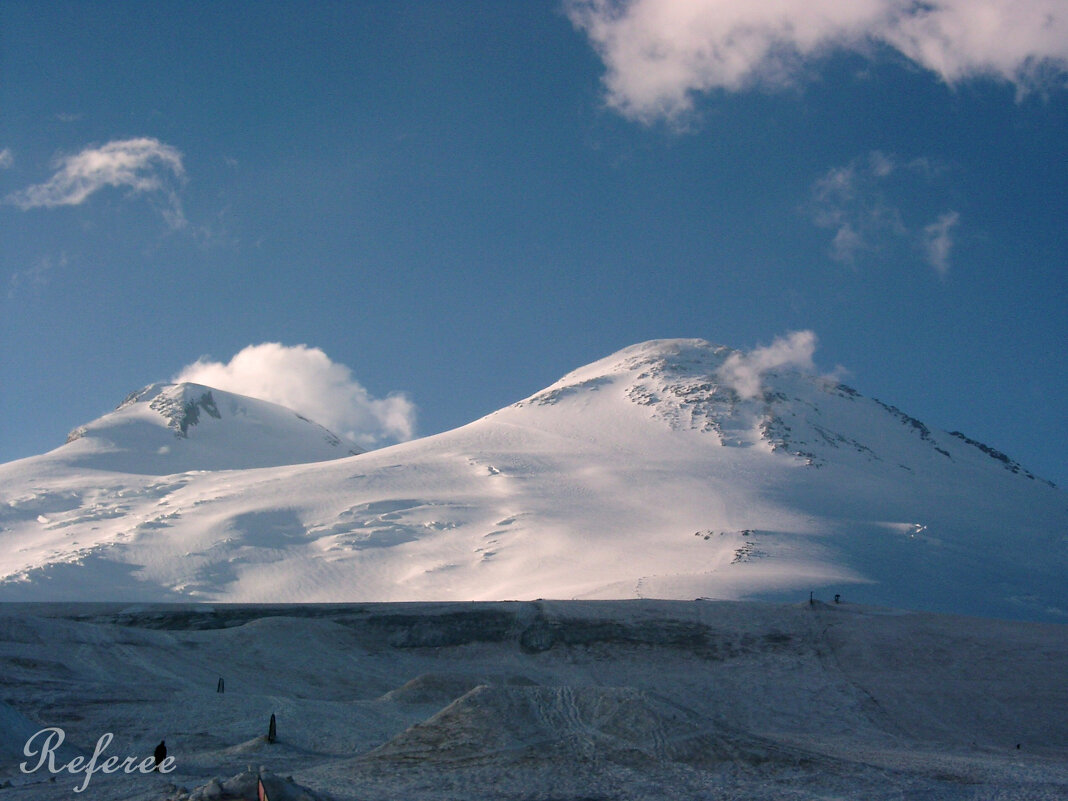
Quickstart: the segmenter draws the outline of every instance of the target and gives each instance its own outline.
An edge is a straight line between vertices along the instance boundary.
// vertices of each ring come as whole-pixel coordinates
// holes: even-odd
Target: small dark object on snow
[[[809,600],[810,606],[814,605],[813,591],[810,591],[810,596]]]
[[[221,676],[218,680],[217,689],[217,693],[224,693],[224,681]]]
[[[273,744],[276,740],[276,720],[275,715],[276,714],[272,713],[269,724],[269,729],[267,737],[267,742]]]
[[[835,594],[834,598],[834,601],[836,604],[840,603],[841,594]]]
[[[164,739],[156,747],[154,751],[154,771],[158,771],[161,764],[167,755],[167,750]]]

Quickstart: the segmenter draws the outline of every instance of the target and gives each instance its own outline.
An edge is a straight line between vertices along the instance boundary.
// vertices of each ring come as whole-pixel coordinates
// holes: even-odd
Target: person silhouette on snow
[[[155,764],[154,771],[159,771],[160,765],[167,756],[167,750],[164,739],[156,747],[154,751],[154,760]]]

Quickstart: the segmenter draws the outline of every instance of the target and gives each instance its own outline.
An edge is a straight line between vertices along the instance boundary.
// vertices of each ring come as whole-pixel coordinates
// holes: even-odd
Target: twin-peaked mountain
[[[809,594],[890,606],[1056,620],[1068,613],[1068,497],[1000,452],[959,434],[939,431],[835,381],[788,369],[737,371],[740,353],[699,340],[662,340],[636,345],[574,372],[537,394],[453,431],[348,457],[336,437],[280,407],[192,385],[152,387],[84,429],[84,435],[48,454],[0,466],[0,600],[118,599],[133,600],[308,601],[668,597],[807,599]]]

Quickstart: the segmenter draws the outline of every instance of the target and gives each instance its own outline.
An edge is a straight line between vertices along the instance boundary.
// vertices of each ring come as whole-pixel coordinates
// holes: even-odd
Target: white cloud
[[[320,349],[303,345],[287,346],[277,343],[265,343],[244,348],[226,364],[204,358],[184,368],[174,377],[173,381],[197,383],[277,403],[294,410],[364,448],[371,448],[392,441],[403,441],[413,438],[415,426],[415,406],[404,394],[396,393],[376,399],[356,380],[347,366],[334,362]]]
[[[0,149],[0,169],[8,169],[14,164],[14,156],[12,152],[9,148]]]
[[[785,337],[776,338],[770,346],[758,347],[747,353],[736,352],[729,356],[717,372],[718,379],[736,391],[743,398],[758,398],[762,391],[762,378],[765,372],[786,367],[808,371],[814,370],[813,356],[817,340],[816,335],[810,330],[791,332]]]
[[[875,242],[887,230],[899,233],[902,226],[898,212],[886,202],[879,189],[879,180],[893,172],[895,165],[891,158],[881,153],[873,153],[866,159],[858,159],[845,166],[832,168],[813,184],[811,214],[817,226],[836,230],[831,247],[831,255],[834,260],[853,265],[860,253],[875,249]]]
[[[871,248],[859,232],[854,229],[852,224],[844,221],[839,227],[832,241],[831,250],[831,255],[834,260],[853,265],[861,252]]]
[[[885,154],[880,151],[872,151],[869,155],[869,163],[871,171],[874,176],[882,178],[888,176],[894,171],[895,167],[893,160]]]
[[[7,296],[10,301],[25,292],[32,293],[38,293],[48,285],[53,267],[66,267],[68,263],[68,256],[64,253],[57,258],[45,256],[26,269],[12,273],[9,278]]]
[[[959,222],[959,212],[949,212],[940,216],[937,221],[926,226],[923,231],[922,245],[929,264],[943,277],[948,271],[950,254],[954,243],[952,233]]]
[[[937,191],[936,181],[945,171],[942,166],[923,157],[902,162],[877,150],[863,158],[855,159],[847,165],[832,168],[813,183],[808,211],[815,225],[835,231],[829,253],[834,260],[853,266],[864,255],[891,252],[902,244],[908,245],[909,254],[914,256],[916,247],[923,252],[928,263],[943,276],[948,272],[953,230],[959,221],[959,213],[951,210],[929,224],[921,225],[915,222],[915,211],[910,209],[911,222],[906,222],[902,208],[909,208],[907,194],[914,193],[918,183],[928,196]]]
[[[896,6],[892,22],[879,32],[879,36],[917,63],[936,73],[949,84],[978,75],[988,75],[1014,84],[1023,92],[1042,84],[1044,69],[1063,73],[1068,67],[1068,8],[1062,0],[937,0],[925,4],[900,1],[890,4]]]
[[[839,49],[871,54],[877,45],[892,48],[950,84],[983,74],[1013,83],[1023,94],[1068,71],[1068,5],[1059,0],[746,0],[567,0],[567,13],[573,24],[585,33],[607,67],[604,78],[608,104],[630,118],[649,122],[661,118],[674,119],[692,109],[695,94],[716,90],[737,91],[758,85],[776,88],[797,83],[813,60]]]
[[[89,147],[76,154],[57,157],[53,162],[54,173],[49,180],[8,195],[6,201],[24,210],[82,204],[93,194],[106,187],[125,188],[133,194],[157,194],[163,197],[167,205],[163,210],[164,217],[173,228],[180,228],[186,224],[178,198],[176,186],[184,177],[182,155],[178,150],[155,139],[148,137],[113,141],[99,147]]]

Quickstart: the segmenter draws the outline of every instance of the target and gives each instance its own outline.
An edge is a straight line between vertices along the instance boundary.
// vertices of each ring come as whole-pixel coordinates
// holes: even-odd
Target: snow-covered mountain
[[[195,470],[221,470],[276,466],[328,460],[358,454],[362,450],[342,443],[341,439],[325,428],[280,405],[191,383],[150,385],[128,396],[114,411],[69,433],[66,444],[42,458],[71,467],[154,475],[164,475]]]
[[[0,466],[0,599],[61,599],[293,601],[666,597],[806,599],[809,592],[886,605],[976,614],[1060,620],[1068,613],[1068,497],[1003,454],[957,433],[937,431],[832,379],[745,363],[740,353],[699,340],[665,340],[638,344],[571,373],[539,393],[459,429],[348,458],[251,470],[161,473],[158,452],[129,447],[122,467],[56,460],[61,451]],[[151,467],[134,471],[139,454]]]

